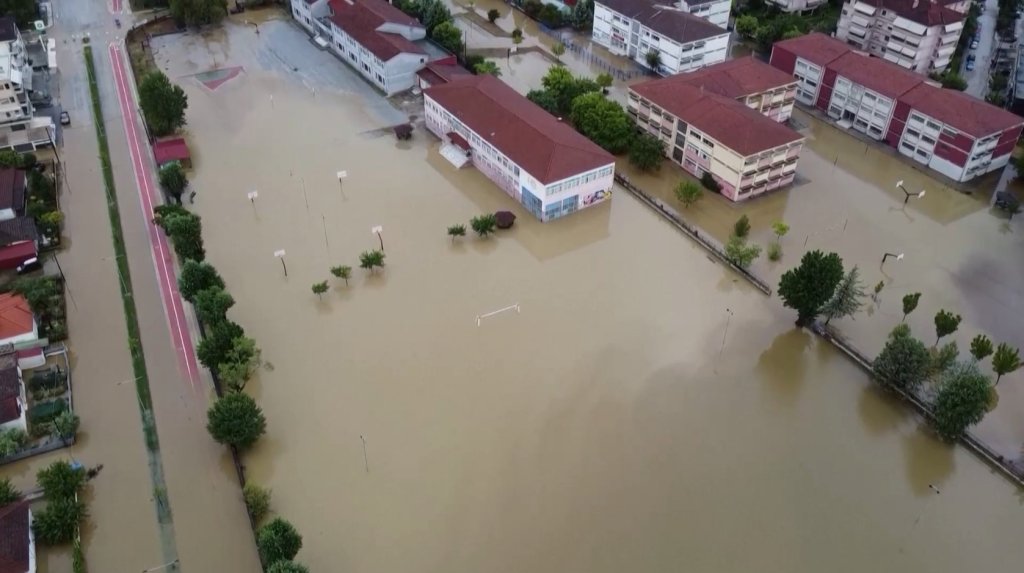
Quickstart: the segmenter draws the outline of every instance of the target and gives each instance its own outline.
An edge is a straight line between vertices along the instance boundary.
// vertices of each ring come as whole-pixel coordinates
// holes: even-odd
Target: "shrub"
[[[34,512],[32,530],[37,541],[44,545],[57,545],[70,542],[74,539],[79,525],[87,516],[85,503],[77,500],[72,497],[66,497],[60,499],[49,501],[43,510]]]
[[[247,483],[243,489],[243,495],[245,504],[248,512],[254,523],[258,523],[269,511],[271,496],[271,490],[259,486],[252,483]]]
[[[470,222],[470,226],[480,237],[484,238],[495,231],[497,222],[494,214],[489,213],[478,216],[472,218]]]
[[[301,564],[288,560],[286,561],[278,561],[267,569],[267,573],[309,573],[308,568]]]
[[[18,489],[14,487],[9,478],[5,477],[0,479],[0,508],[21,499],[21,493]]]
[[[0,430],[0,458],[4,458],[13,455],[22,449],[28,443],[28,436],[24,431],[19,428],[10,428],[12,429]]]
[[[224,289],[225,285],[223,280],[213,266],[207,263],[193,260],[185,260],[178,282],[181,296],[190,302],[194,302],[196,294],[200,291],[213,287]]]
[[[379,250],[373,250],[369,251],[366,251],[360,254],[360,267],[374,272],[375,268],[384,266],[385,253]]]
[[[704,187],[710,191],[716,193],[720,192],[721,187],[718,183],[709,172],[704,172],[701,178],[701,182]]]
[[[70,463],[64,460],[57,460],[37,473],[37,480],[44,493],[44,497],[49,501],[72,498],[81,490],[87,479],[86,470],[81,467],[72,467]]]
[[[54,430],[58,437],[67,442],[76,436],[80,425],[80,421],[79,417],[69,410],[65,410],[58,415],[53,421]]]
[[[242,393],[231,393],[217,400],[208,411],[208,419],[207,428],[212,437],[218,442],[222,444],[243,448],[249,447],[265,433],[266,422],[261,410],[251,397]]]
[[[748,216],[744,214],[734,223],[734,235],[741,238],[746,238],[749,234],[751,227]]]
[[[260,528],[257,532],[257,546],[262,563],[266,569],[281,561],[291,561],[302,547],[302,537],[289,522],[281,518],[276,518]]]
[[[487,15],[488,20],[493,23],[500,17],[500,13],[497,9],[493,9],[488,10]]]
[[[769,243],[767,250],[767,255],[769,259],[774,262],[781,260],[783,251],[781,246],[778,242]]]

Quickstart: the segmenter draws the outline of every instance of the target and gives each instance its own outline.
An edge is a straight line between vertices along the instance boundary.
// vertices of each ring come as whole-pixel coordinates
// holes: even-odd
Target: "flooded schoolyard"
[[[258,341],[269,365],[249,387],[268,417],[268,434],[245,458],[250,479],[274,489],[274,508],[305,535],[299,559],[315,571],[729,571],[1012,571],[1024,557],[1022,496],[1013,486],[962,448],[937,442],[908,409],[877,391],[855,365],[807,333],[792,328],[794,315],[723,268],[622,190],[609,203],[542,226],[471,168],[457,171],[437,153],[437,142],[421,129],[401,144],[383,128],[398,121],[337,62],[331,69],[291,22],[261,23],[260,34],[233,22],[209,36],[186,35],[153,40],[160,64],[188,92],[194,187],[208,252],[238,303],[230,315]],[[793,220],[785,263],[796,261],[804,235],[835,225],[834,212],[851,214],[846,234],[809,240],[824,248],[839,248],[860,234],[869,235],[847,258],[867,269],[873,244],[909,241],[912,231],[883,224],[892,217],[932,232],[967,225],[984,234],[983,208],[946,222],[926,209],[937,190],[903,212],[892,195],[809,152],[801,163],[808,189],[772,196],[752,206],[758,240],[774,217]],[[890,323],[901,282],[950,280],[950,273],[928,268],[941,254],[919,254],[906,242],[907,259],[892,268],[881,308],[843,328]],[[501,208],[518,214],[517,226],[490,239],[448,240],[445,227]],[[373,226],[381,225],[388,266],[373,275],[357,268],[350,285],[329,276],[331,265],[358,265],[358,253],[378,246]],[[697,208],[717,233],[739,215],[708,197]],[[239,65],[245,72],[210,91],[193,74]],[[945,270],[971,249],[952,238],[931,245],[952,249]],[[955,292],[936,289],[921,300],[953,307]],[[329,278],[332,288],[320,301],[309,287]],[[516,303],[520,309],[481,320],[478,316]],[[925,311],[912,322],[926,332]],[[287,276],[274,252],[284,249]]]

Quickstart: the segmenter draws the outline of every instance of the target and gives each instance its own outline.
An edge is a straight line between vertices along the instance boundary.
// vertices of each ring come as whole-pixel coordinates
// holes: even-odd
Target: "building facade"
[[[770,4],[774,5],[780,10],[784,12],[791,13],[795,12],[800,13],[813,10],[827,3],[827,0],[765,0]]]
[[[614,157],[577,132],[525,98],[499,79],[487,74],[459,79],[431,87],[424,91],[425,121],[427,128],[443,141],[441,153],[458,167],[469,162],[538,219],[550,221],[610,199],[614,178]]]
[[[614,53],[628,57],[644,66],[651,67],[647,57],[650,52],[658,55],[658,67],[654,70],[663,75],[668,75],[692,71],[725,61],[729,42],[730,33],[722,27],[675,6],[666,6],[650,0],[595,0],[592,38],[595,42],[606,47]],[[720,7],[729,3],[715,2],[716,7]],[[704,6],[695,2],[694,7]]]
[[[843,6],[835,37],[858,49],[887,60],[920,74],[941,73],[948,67],[955,51],[964,25],[965,15],[951,8],[925,0],[848,0]]]
[[[710,67],[693,74],[683,74],[633,85],[629,90],[627,110],[638,126],[666,143],[666,156],[699,179],[709,174],[719,186],[722,195],[734,201],[743,201],[793,183],[804,137],[782,124],[791,116],[796,90],[794,78],[752,58],[745,58]]]
[[[0,130],[13,130],[24,129],[32,118],[34,110],[28,96],[31,86],[33,71],[28,59],[26,46],[13,18],[7,16],[0,18]]]
[[[428,58],[426,51],[414,42],[425,40],[426,30],[419,22],[383,0],[290,0],[294,19],[314,36],[314,41],[329,50],[363,76],[366,80],[385,93],[390,95],[411,89],[417,82],[416,73],[426,65]]]
[[[1024,118],[955,90],[944,89],[893,63],[856,52],[838,40],[817,33],[776,43],[771,53],[771,65],[798,78],[797,101],[816,108],[825,113],[841,127],[855,130],[896,149],[902,154],[956,181],[963,182],[1005,167],[1024,126]]]

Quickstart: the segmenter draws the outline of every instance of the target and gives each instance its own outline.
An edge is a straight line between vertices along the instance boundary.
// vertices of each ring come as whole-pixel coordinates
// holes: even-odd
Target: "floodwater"
[[[1014,487],[963,449],[936,442],[909,410],[876,391],[862,371],[817,339],[792,327],[793,314],[740,281],[627,194],[561,221],[540,225],[473,169],[456,170],[437,154],[437,142],[420,128],[411,142],[395,142],[360,95],[307,87],[294,74],[266,71],[256,37],[238,25],[216,34],[218,65],[246,65],[246,72],[211,92],[187,76],[206,62],[203,42],[190,38],[160,42],[160,59],[187,92],[197,211],[203,216],[206,247],[237,302],[230,314],[258,341],[269,364],[248,387],[268,418],[268,434],[245,458],[251,480],[274,489],[273,510],[295,523],[305,540],[298,559],[315,571],[767,571],[794,572],[892,570],[923,572],[1014,570],[1024,556],[1018,533],[1024,525],[1024,499]],[[448,240],[445,227],[497,209],[511,209],[520,217],[514,229],[489,239]],[[377,247],[376,225],[382,226],[388,266],[372,275],[357,268],[349,286],[329,275],[331,265],[356,265],[359,252]],[[867,188],[839,169],[833,181],[821,158],[802,163],[822,191],[840,198]],[[895,272],[902,281],[923,272],[910,256]],[[921,228],[942,227],[915,206],[907,212]],[[323,279],[333,286],[321,301],[309,287]],[[849,202],[850,211],[884,203],[882,198]],[[811,230],[796,223],[787,245]],[[512,305],[520,308],[483,319],[478,316]]]

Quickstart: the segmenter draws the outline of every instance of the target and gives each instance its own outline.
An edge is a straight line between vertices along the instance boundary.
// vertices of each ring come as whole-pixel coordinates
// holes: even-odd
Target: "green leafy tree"
[[[796,310],[798,314],[796,325],[804,326],[814,321],[823,305],[831,299],[838,284],[843,280],[844,274],[841,257],[835,253],[824,254],[817,249],[804,254],[798,267],[788,271],[781,277],[778,292],[786,307]]]
[[[52,422],[56,435],[66,444],[76,436],[80,425],[80,421],[79,417],[69,410],[65,410],[58,415]]]
[[[987,336],[980,334],[972,339],[970,347],[970,352],[974,359],[979,362],[993,354],[993,345],[991,340]]]
[[[360,268],[371,270],[371,274],[378,267],[383,267],[384,265],[385,254],[379,250],[372,250],[370,251],[366,251],[360,254]]]
[[[767,255],[770,261],[778,261],[782,258],[783,250],[780,243],[776,242],[773,242],[768,245],[767,250]]]
[[[633,139],[633,124],[624,110],[617,102],[605,98],[598,92],[590,92],[576,97],[572,104],[571,118],[573,123],[580,132],[601,147],[615,155],[628,149]]]
[[[442,24],[452,22],[452,17],[451,12],[442,0],[419,0],[420,7],[417,15],[426,30],[427,35],[433,37],[433,31]]]
[[[608,73],[602,72],[597,75],[595,79],[595,83],[604,91],[613,85],[614,81],[613,77]]]
[[[349,284],[349,280],[351,276],[352,266],[342,265],[340,266],[335,266],[330,269],[331,274],[337,278],[344,280],[347,287]]]
[[[320,300],[322,300],[322,294],[327,292],[329,289],[327,280],[315,283],[312,286],[312,292],[317,295]]]
[[[725,252],[726,258],[741,268],[746,268],[761,255],[761,247],[757,245],[748,245],[745,238],[732,235],[726,245]]]
[[[494,214],[488,213],[471,218],[470,224],[471,228],[477,233],[479,237],[484,238],[491,234],[495,231],[497,223],[496,218]]]
[[[160,167],[158,174],[159,184],[175,201],[178,206],[182,204],[181,197],[188,185],[188,181],[183,168],[180,163],[176,161],[172,161]]]
[[[22,494],[12,483],[9,477],[0,478],[0,508],[21,499]]]
[[[968,85],[966,80],[961,76],[955,72],[949,71],[941,76],[940,80],[943,87],[959,91],[964,91]]]
[[[212,437],[219,443],[245,449],[250,447],[265,433],[266,423],[263,413],[254,400],[245,393],[229,393],[215,402],[208,411],[208,419],[207,428]]]
[[[160,70],[148,72],[144,77],[139,87],[140,105],[153,136],[162,136],[170,134],[186,123],[185,112],[187,108],[187,96],[180,86],[174,85]]]
[[[876,284],[873,290],[872,298],[876,301],[878,300],[878,296],[884,288],[885,284],[884,281],[880,281],[880,282]]]
[[[39,4],[34,0],[0,0],[0,13],[14,18],[19,29],[25,29],[31,26],[32,23],[39,18]]]
[[[557,98],[550,91],[541,89],[542,90],[530,90],[527,94],[527,99],[540,107],[549,113],[556,116],[560,116],[559,104]]]
[[[931,366],[931,356],[922,342],[911,335],[909,327],[902,323],[890,334],[884,347],[873,363],[873,371],[876,377],[881,383],[906,391],[911,391],[917,388],[929,375]]]
[[[734,224],[733,235],[742,238],[746,238],[749,234],[751,227],[748,216],[744,213]]]
[[[33,512],[32,530],[37,542],[48,546],[65,544],[70,542],[75,538],[79,525],[87,516],[86,503],[77,500],[73,497],[63,497],[48,502],[43,510]]]
[[[1019,349],[1010,347],[1007,343],[1000,343],[996,348],[992,361],[993,369],[997,375],[996,386],[1003,375],[1011,373],[1017,370],[1021,365],[1019,354]]]
[[[512,30],[511,36],[514,43],[518,45],[522,41],[523,37],[523,29],[517,27]]]
[[[214,287],[224,289],[225,285],[215,268],[210,264],[193,260],[185,260],[178,283],[181,296],[190,302],[194,302],[196,296],[199,291]]]
[[[474,72],[478,75],[484,75],[488,74],[497,77],[501,77],[501,70],[495,62],[490,60],[485,60],[485,61],[478,63],[474,66]]]
[[[239,336],[232,340],[231,346],[225,355],[223,362],[218,364],[217,371],[221,381],[232,391],[241,392],[251,377],[263,364],[261,351],[256,344],[254,339],[244,336]]]
[[[658,170],[661,166],[665,148],[665,143],[658,137],[646,133],[642,133],[634,137],[629,146],[629,160],[632,165],[642,172],[650,172]]]
[[[190,260],[201,261],[205,260],[205,250],[203,244],[201,218],[197,215],[187,212],[168,214],[160,218],[160,225],[171,238],[172,243],[180,260],[185,261]]]
[[[564,44],[559,42],[552,47],[552,51],[556,58],[556,59],[560,64],[560,57],[565,54],[566,48]]]
[[[933,354],[932,358],[929,376],[933,379],[946,371],[955,364],[959,356],[959,350],[956,341],[951,341],[940,348]]]
[[[593,0],[579,0],[573,7],[570,16],[571,25],[577,30],[584,31],[591,29],[594,16],[594,4]]]
[[[189,26],[200,26],[219,23],[227,14],[227,0],[170,0],[171,13],[176,21]]]
[[[493,8],[488,10],[487,15],[489,22],[493,24],[500,16],[500,12],[496,9]]]
[[[267,569],[267,573],[309,573],[308,568],[296,562],[288,560],[283,560],[275,563]]]
[[[826,326],[831,319],[852,316],[862,308],[865,294],[861,283],[858,266],[853,266],[837,286],[832,297],[823,305],[821,312],[826,318]]]
[[[935,344],[936,346],[942,337],[952,334],[956,331],[961,321],[960,315],[955,315],[943,309],[936,314],[934,320],[937,337]]]
[[[542,90],[534,90],[534,97],[527,97],[557,117],[563,117],[571,115],[573,102],[578,96],[592,92],[600,92],[600,87],[595,81],[585,78],[575,78],[568,69],[562,66],[552,66],[542,79]]]
[[[28,443],[28,436],[25,431],[18,428],[8,428],[10,429],[0,430],[0,459],[13,455],[22,449]]]
[[[431,33],[431,37],[442,47],[453,54],[462,54],[464,47],[462,39],[462,32],[451,20],[440,23],[436,26]]]
[[[451,238],[453,243],[456,238],[465,236],[466,232],[466,226],[461,224],[458,224],[447,227],[447,233]]]
[[[544,4],[537,18],[541,23],[550,28],[559,28],[563,23],[565,18],[560,8],[550,4]]]
[[[232,296],[222,288],[218,286],[214,286],[209,288],[201,290],[195,294],[193,303],[197,316],[202,323],[206,325],[211,325],[225,319],[227,311],[234,306],[235,302]]]
[[[905,322],[907,316],[917,308],[921,295],[918,291],[917,293],[912,293],[905,295],[902,300],[903,312],[903,316],[901,322]]]
[[[950,441],[960,438],[968,428],[982,420],[988,408],[991,398],[992,386],[988,377],[982,374],[974,362],[962,362],[954,365],[943,374],[935,401],[934,414],[934,422],[936,430],[943,439]]]
[[[783,221],[779,220],[772,223],[772,230],[776,237],[776,242],[779,243],[781,242],[781,238],[787,234],[791,227]]]
[[[209,369],[214,370],[221,364],[229,361],[228,356],[234,344],[235,339],[244,336],[244,330],[237,324],[229,320],[221,320],[206,329],[206,335],[196,347],[196,355],[200,362]]]
[[[58,460],[37,472],[37,481],[43,492],[45,498],[50,501],[65,498],[74,497],[84,485],[87,479],[86,470],[81,467],[73,467],[67,460]]]
[[[738,17],[735,21],[735,31],[742,36],[749,39],[754,37],[760,24],[756,16],[749,14]]]
[[[243,497],[248,512],[253,522],[258,523],[266,516],[270,509],[271,494],[271,490],[257,485],[251,482],[247,482],[243,488]]]
[[[692,181],[684,180],[678,183],[674,190],[676,198],[687,208],[698,202],[703,196],[703,188]]]
[[[302,537],[291,523],[281,518],[276,518],[257,530],[257,545],[260,557],[264,567],[268,568],[278,562],[292,560],[302,547]]]
[[[652,49],[645,54],[645,60],[648,66],[652,70],[657,71],[661,66],[662,62],[660,53],[658,50]]]

